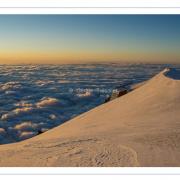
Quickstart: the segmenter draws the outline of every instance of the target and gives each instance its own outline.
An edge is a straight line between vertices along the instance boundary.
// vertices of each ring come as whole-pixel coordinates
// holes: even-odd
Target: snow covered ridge
[[[128,93],[140,87],[146,83],[148,82],[146,81],[144,81],[136,84],[132,84],[129,88],[125,89],[120,89],[119,91],[115,92],[114,92],[104,101],[107,102],[108,102],[117,98],[123,96]],[[166,68],[160,72],[157,76],[161,76],[162,75],[169,78],[169,79],[174,80],[180,80],[180,70],[178,70],[174,68]],[[155,76],[154,78],[156,78]]]
[[[165,76],[175,80],[180,80],[180,70],[178,70],[174,68],[166,68],[163,72],[163,73]]]
[[[127,166],[155,167],[159,166],[162,167],[167,166],[169,167],[180,166],[180,125],[179,121],[180,113],[180,92],[179,69],[166,69],[149,79],[134,90],[121,97],[97,107],[76,117],[65,123],[42,134],[27,140],[18,143],[3,145],[0,146],[0,166],[52,166],[73,167],[80,166],[84,167],[91,166],[102,166],[113,167],[118,166],[122,167]],[[28,130],[31,128],[37,128],[36,124],[32,123],[23,123],[14,127],[22,131],[21,138],[31,137],[35,135]],[[0,133],[5,136],[5,131],[1,127]]]
[[[107,97],[111,94],[114,89],[118,89],[122,87],[126,87],[128,88],[133,84],[139,83],[149,79],[167,66],[165,65],[156,65],[134,64],[91,64],[85,65],[33,65],[6,66],[4,65],[0,66],[0,107],[1,105],[0,114],[0,144],[16,142],[26,139],[46,131],[63,123],[103,103]],[[174,65],[170,65],[173,67],[180,68],[180,66]],[[81,92],[77,91],[79,89],[85,90]]]

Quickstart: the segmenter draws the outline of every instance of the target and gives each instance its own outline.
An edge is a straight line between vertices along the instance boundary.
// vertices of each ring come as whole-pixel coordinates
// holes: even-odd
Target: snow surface
[[[179,119],[180,115],[180,80],[179,75],[176,70],[170,69],[166,69],[134,90],[123,96],[114,100],[97,107],[87,112],[80,115],[65,123],[42,134],[27,140],[16,143],[4,145],[0,145],[0,166],[7,166],[89,166],[140,166],[180,166],[180,123]],[[21,133],[21,137],[32,136],[33,132],[28,132],[26,128],[28,128],[35,125],[30,123],[26,123],[16,127],[17,129],[25,128],[25,132]],[[0,129],[0,136],[4,134],[4,130]],[[168,75],[173,74],[173,79]]]

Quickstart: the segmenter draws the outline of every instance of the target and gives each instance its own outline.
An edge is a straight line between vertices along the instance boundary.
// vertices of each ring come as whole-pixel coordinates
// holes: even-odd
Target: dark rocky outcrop
[[[126,89],[120,89],[122,90],[114,91],[106,100],[105,98],[105,103],[115,99],[124,95],[128,93],[128,90]]]

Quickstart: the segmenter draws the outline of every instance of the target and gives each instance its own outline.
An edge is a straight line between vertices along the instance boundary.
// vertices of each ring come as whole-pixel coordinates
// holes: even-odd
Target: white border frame
[[[2,168],[4,167],[0,168],[0,175],[180,175],[180,167],[153,167],[14,167],[8,168],[10,167]]]
[[[48,7],[73,7],[75,8],[80,7],[82,8],[87,7],[97,8],[98,7],[102,8],[103,7],[124,7],[122,8],[129,7],[142,7],[140,8],[149,7],[155,7],[153,8],[162,7],[168,7],[166,8],[173,7],[180,7],[180,1],[178,0],[0,0],[0,7],[23,7],[21,8],[28,7],[39,7],[43,8]]]
[[[106,4],[103,4],[104,8],[100,8],[100,5],[102,5],[102,0],[96,0],[96,2],[99,2],[98,5],[92,0],[95,5],[91,4],[84,4],[88,0],[78,0],[79,3],[74,4],[77,0],[61,0],[64,3],[58,4],[53,0],[46,0],[45,4],[43,1],[43,8],[41,7],[42,3],[42,0],[33,1],[34,3],[30,3],[30,0],[7,0],[3,2],[0,0],[0,14],[180,14],[180,1],[174,0],[144,0],[143,4],[142,0],[139,0],[142,4],[136,3],[138,1],[132,0],[118,0],[121,2],[125,2],[121,4],[118,3],[116,7],[114,7],[117,0],[106,0]],[[69,167],[65,168],[52,168],[54,167],[46,168],[26,168],[28,167],[20,168],[10,168],[0,167],[0,175],[62,175],[180,175],[180,167],[170,168],[145,168],[147,167],[139,168],[86,168],[73,168]],[[152,2],[154,3],[156,1],[156,6],[151,4]],[[171,5],[167,3],[167,1],[171,1]],[[131,7],[127,7],[128,4],[131,3]],[[175,3],[178,7],[175,7]],[[166,8],[160,8],[164,6]],[[69,5],[70,2],[71,8]],[[145,3],[146,1],[146,7]]]
[[[53,7],[55,8],[50,7],[42,8],[38,7],[36,8],[28,7],[20,8],[22,7],[15,8],[11,7],[7,8],[4,8],[0,7],[0,14],[180,14],[180,7],[160,8],[145,7],[143,8],[139,7],[133,8],[127,7],[129,8],[118,8],[120,7],[112,8],[102,8],[96,7],[98,8],[87,7],[83,8],[79,7],[78,8],[72,7],[61,7],[63,8],[57,7]]]

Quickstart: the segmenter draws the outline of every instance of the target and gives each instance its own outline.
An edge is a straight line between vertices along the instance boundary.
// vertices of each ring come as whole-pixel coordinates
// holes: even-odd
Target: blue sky
[[[134,62],[138,61],[149,62],[180,62],[180,15],[0,15],[0,63],[63,63],[67,62],[112,61],[126,61]]]

